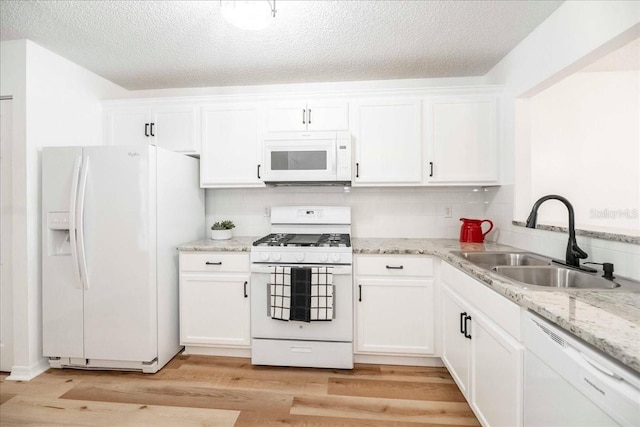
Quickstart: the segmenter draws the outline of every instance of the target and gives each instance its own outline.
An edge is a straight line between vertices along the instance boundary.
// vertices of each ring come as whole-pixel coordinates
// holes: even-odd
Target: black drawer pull
[[[257,178],[260,179],[261,179],[260,174],[260,166],[262,165],[258,164],[257,167]]]
[[[466,316],[468,314],[465,312],[461,313],[460,314],[460,333],[466,336],[465,327],[464,325]]]
[[[430,168],[430,172],[429,176],[432,177],[433,177],[433,162],[429,162]]]
[[[468,328],[467,321],[472,319],[471,316],[467,315],[465,316],[464,325],[464,336],[469,339],[471,339],[471,335],[472,334],[468,333]]]
[[[210,262],[208,261],[204,264],[209,265],[222,265],[222,262]]]
[[[386,269],[394,269],[401,270],[403,269],[403,265],[397,266],[392,266],[386,265]]]
[[[359,294],[358,301],[361,302],[362,300],[362,285],[358,285],[359,290]]]
[[[153,132],[154,123],[150,123],[150,136],[155,137],[154,130]]]
[[[247,298],[248,296],[247,291],[247,287],[248,283],[249,282],[245,281],[243,287],[244,285],[244,298]]]
[[[145,123],[145,137],[149,137],[150,136],[149,133],[149,123]]]

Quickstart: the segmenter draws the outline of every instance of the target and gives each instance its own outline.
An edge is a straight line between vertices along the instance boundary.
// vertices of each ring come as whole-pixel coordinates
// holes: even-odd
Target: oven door
[[[251,269],[251,330],[252,338],[330,341],[340,341],[351,342],[353,338],[352,315],[352,300],[353,296],[352,287],[352,266],[333,266],[334,302],[334,318],[330,321],[314,321],[308,322],[275,320],[270,317],[270,306],[269,283],[271,275],[271,269],[269,265],[263,264],[252,264]],[[277,266],[290,267],[312,267],[309,265],[284,265],[280,264]]]
[[[284,134],[280,136],[269,136],[264,140],[263,151],[263,164],[265,169],[262,177],[265,182],[311,182],[336,181],[337,177],[336,154],[336,133],[325,132],[321,133]]]

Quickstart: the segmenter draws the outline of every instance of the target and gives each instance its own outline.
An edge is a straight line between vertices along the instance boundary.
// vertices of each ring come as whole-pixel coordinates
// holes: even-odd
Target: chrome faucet
[[[558,200],[564,204],[568,210],[569,220],[568,228],[569,234],[569,238],[566,251],[566,265],[575,267],[582,270],[594,272],[594,270],[588,267],[580,266],[580,259],[586,259],[589,255],[579,247],[576,240],[575,229],[575,220],[573,207],[567,199],[558,195],[548,195],[541,198],[535,202],[526,223],[526,228],[536,228],[537,220],[537,213],[541,204],[548,200],[553,199]]]

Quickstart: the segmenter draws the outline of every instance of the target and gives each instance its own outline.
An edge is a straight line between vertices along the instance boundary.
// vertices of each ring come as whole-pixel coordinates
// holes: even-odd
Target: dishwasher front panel
[[[534,314],[526,312],[523,323],[523,338],[526,349],[525,356],[525,381],[524,416],[525,426],[557,427],[580,426],[626,426],[635,427],[640,426],[640,375],[596,350],[576,337]]]

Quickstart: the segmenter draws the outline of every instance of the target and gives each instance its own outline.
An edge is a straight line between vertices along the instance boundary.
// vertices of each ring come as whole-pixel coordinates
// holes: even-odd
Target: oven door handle
[[[333,268],[332,275],[343,275],[352,274],[352,265],[348,265],[332,266],[330,265],[326,267],[330,267]],[[272,272],[271,265],[261,264],[251,264],[251,273],[260,273],[269,274]],[[303,268],[308,267],[310,268],[311,266],[303,265],[278,265],[276,266],[286,267]],[[317,267],[315,265],[312,267]]]

